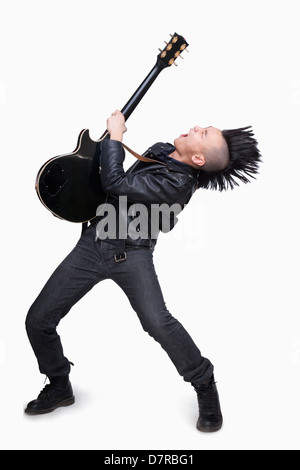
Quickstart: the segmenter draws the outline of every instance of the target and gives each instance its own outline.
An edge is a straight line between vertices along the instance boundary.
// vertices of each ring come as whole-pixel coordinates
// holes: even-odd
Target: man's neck
[[[181,156],[177,150],[175,148],[175,151],[170,154],[169,153],[169,158],[170,157],[182,163],[184,163],[190,166],[191,166],[197,170],[200,170],[199,166],[194,164],[189,158],[185,156]]]
[[[169,154],[169,158],[170,157],[183,163],[188,163],[185,159],[184,160],[175,148],[175,151]]]

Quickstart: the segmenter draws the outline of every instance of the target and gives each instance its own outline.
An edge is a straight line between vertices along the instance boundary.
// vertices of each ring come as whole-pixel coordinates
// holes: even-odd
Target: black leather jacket
[[[108,195],[107,203],[113,204],[119,217],[118,205],[120,196],[127,196],[128,206],[135,204],[142,204],[147,207],[149,218],[151,222],[151,206],[166,204],[171,207],[173,204],[180,205],[181,211],[189,201],[198,186],[199,171],[188,165],[174,159],[168,156],[176,149],[173,145],[166,143],[157,143],[148,149],[143,155],[158,162],[144,162],[138,161],[125,172],[123,166],[125,155],[121,142],[114,140],[104,139],[101,144],[100,171],[102,188]],[[133,241],[129,235],[125,244],[134,245],[155,245],[157,236],[153,237],[149,226],[148,233]],[[134,216],[129,216],[127,211],[127,225],[134,220]],[[171,230],[176,222],[173,217],[169,229]],[[160,230],[169,231],[160,225]]]

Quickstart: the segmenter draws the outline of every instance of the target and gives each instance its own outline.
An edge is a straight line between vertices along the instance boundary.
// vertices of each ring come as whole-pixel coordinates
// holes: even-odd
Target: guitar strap
[[[123,142],[122,144],[123,148],[124,148],[129,152],[136,158],[141,161],[146,162],[151,162],[160,163],[159,161],[146,157],[140,155],[131,149],[126,145]]]

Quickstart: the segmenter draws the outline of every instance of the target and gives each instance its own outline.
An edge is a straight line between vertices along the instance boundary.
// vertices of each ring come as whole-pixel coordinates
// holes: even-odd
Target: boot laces
[[[212,381],[209,385],[209,386],[205,388],[200,387],[202,386],[197,387],[197,392],[199,400],[199,411],[203,411],[203,407],[204,408],[206,413],[209,414],[214,414],[216,410],[215,409],[215,405],[216,405],[214,397],[215,396],[216,388],[215,386],[217,382]]]
[[[48,393],[52,391],[53,389],[53,385],[49,384],[47,384],[41,391],[39,395],[39,398],[45,397],[49,398]]]

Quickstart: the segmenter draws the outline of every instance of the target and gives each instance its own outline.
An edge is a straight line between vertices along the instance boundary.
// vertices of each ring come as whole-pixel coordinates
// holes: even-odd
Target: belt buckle
[[[127,259],[127,255],[125,251],[124,253],[119,255],[115,255],[115,262],[118,262],[116,263],[124,261]]]

